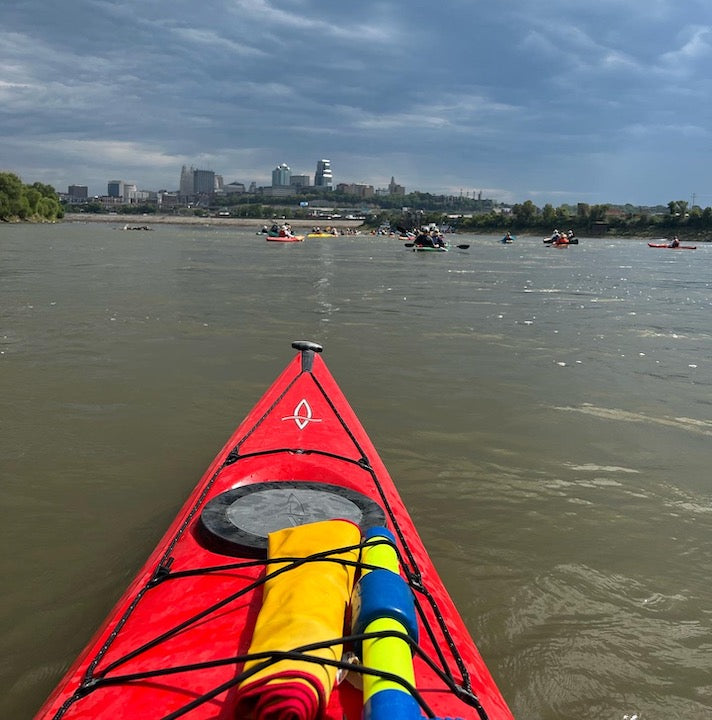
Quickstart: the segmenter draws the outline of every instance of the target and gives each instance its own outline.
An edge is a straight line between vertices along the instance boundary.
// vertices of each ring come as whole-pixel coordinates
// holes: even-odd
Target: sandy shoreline
[[[88,223],[95,222],[112,223],[134,227],[150,226],[157,224],[175,224],[186,225],[248,227],[253,228],[258,231],[266,224],[269,228],[275,220],[262,218],[199,217],[195,216],[161,215],[128,215],[104,213],[100,214],[88,213],[66,213],[63,222],[73,222]],[[293,228],[311,228],[317,225],[322,228],[329,226],[334,226],[340,229],[344,228],[357,228],[363,225],[363,221],[340,219],[332,221],[313,218],[311,219],[287,219]]]

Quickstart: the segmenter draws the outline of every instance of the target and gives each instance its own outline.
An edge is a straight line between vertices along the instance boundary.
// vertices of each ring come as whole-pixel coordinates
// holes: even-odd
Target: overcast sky
[[[144,189],[177,189],[182,164],[213,170],[229,182],[271,184],[271,170],[284,161],[297,174],[314,174],[318,159],[330,158],[335,182],[358,182],[385,188],[392,177],[409,190],[460,195],[476,193],[505,202],[596,203],[666,204],[675,198],[712,206],[712,2],[708,0],[283,0],[30,0],[3,0],[0,24],[0,170],[18,173],[26,183],[45,182],[64,192],[69,184],[88,185],[90,194],[106,194],[108,179],[122,179]]]

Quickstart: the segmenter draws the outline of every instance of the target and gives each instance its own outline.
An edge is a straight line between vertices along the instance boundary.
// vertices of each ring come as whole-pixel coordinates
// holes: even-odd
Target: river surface
[[[540,238],[523,238],[503,246],[495,236],[454,236],[450,241],[471,245],[467,251],[412,253],[394,238],[364,236],[311,240],[296,244],[267,243],[251,229],[158,225],[153,232],[123,232],[120,225],[0,226],[0,460],[2,487],[0,498],[0,718],[30,719],[132,578],[227,437],[293,355],[291,340],[308,339],[323,343],[325,360],[376,445],[473,637],[518,720],[710,720],[712,709],[712,243],[691,251],[653,250],[641,239],[589,239],[564,250],[544,246]]]

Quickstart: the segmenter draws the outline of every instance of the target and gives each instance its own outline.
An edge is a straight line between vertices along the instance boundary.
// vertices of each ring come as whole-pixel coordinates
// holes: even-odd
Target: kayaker
[[[421,229],[421,231],[415,239],[415,245],[423,247],[434,247],[434,245],[431,237],[425,229]]]
[[[680,243],[678,237],[674,236],[673,240],[670,242],[669,246],[670,248],[674,248],[679,247]]]
[[[445,247],[444,239],[436,229],[431,230],[431,240],[433,247]]]

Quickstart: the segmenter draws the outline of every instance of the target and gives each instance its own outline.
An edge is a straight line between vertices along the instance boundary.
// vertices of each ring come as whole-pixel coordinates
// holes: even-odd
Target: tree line
[[[21,178],[13,173],[5,172],[0,172],[0,221],[6,222],[19,221],[54,221],[63,217],[64,212],[55,190],[52,186],[37,182],[27,185],[22,182]]]

